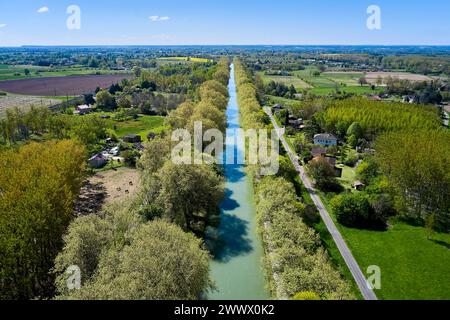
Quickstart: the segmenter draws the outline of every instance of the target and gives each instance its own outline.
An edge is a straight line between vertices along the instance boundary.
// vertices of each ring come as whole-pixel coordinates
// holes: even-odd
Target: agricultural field
[[[303,70],[299,70],[292,72],[293,75],[299,78],[308,83],[314,87],[319,87],[334,86],[335,82],[325,77],[322,72],[318,77],[313,74],[316,72],[320,72],[318,68],[314,66],[308,66]]]
[[[131,75],[125,74],[116,74],[114,75],[90,75],[78,76],[56,77],[40,78],[4,81],[0,82],[0,91],[4,91],[10,93],[26,95],[43,96],[77,96],[86,93],[93,92],[98,87],[105,88],[126,78],[131,78]]]
[[[364,77],[365,73],[353,72],[345,72],[333,71],[320,73],[318,68],[314,66],[310,66],[302,70],[293,71],[291,76],[281,76],[265,75],[263,71],[258,73],[266,84],[270,81],[280,82],[289,86],[293,84],[297,91],[303,91],[305,90],[315,95],[322,96],[333,94],[337,91],[344,93],[351,93],[359,95],[366,94],[378,94],[383,92],[383,88],[377,87],[374,91],[370,85],[361,86],[358,82],[360,78]]]
[[[370,86],[350,86],[340,87],[339,85],[339,91],[343,93],[351,93],[359,95],[366,94],[379,94],[383,92],[383,88],[378,87],[373,90]],[[320,96],[328,95],[331,94],[336,93],[336,87],[316,87],[314,88],[309,90],[310,93]]]
[[[32,106],[39,106],[37,107],[46,106],[50,106],[55,105],[62,102],[61,100],[48,97],[29,96],[19,95],[9,95],[4,96],[0,95],[0,116],[2,116],[8,108],[20,107],[20,108],[25,110]]]
[[[113,72],[109,70],[81,67],[64,67],[56,68],[36,66],[22,65],[0,65],[0,81],[12,80],[29,79],[35,78],[58,77],[81,75],[88,75],[115,74],[120,72]],[[27,75],[24,70],[28,70],[29,72]]]
[[[390,77],[402,80],[408,80],[413,82],[422,81],[429,81],[433,80],[432,78],[424,75],[410,73],[408,72],[370,72],[366,74],[366,78],[369,83],[376,83],[377,79],[380,77],[384,80]]]
[[[293,85],[296,89],[298,91],[302,90],[303,89],[308,89],[312,88],[312,86],[299,78],[294,76],[283,76],[269,75],[265,75],[263,71],[258,73],[260,75],[266,85],[268,83],[271,81],[279,82],[289,86]]]
[[[207,63],[212,61],[212,60],[204,58],[196,57],[183,57],[179,56],[181,57],[164,57],[158,58],[159,61],[165,63],[175,63],[184,62],[203,63]]]
[[[362,77],[364,77],[364,73],[352,72],[348,72],[332,71],[330,72],[324,72],[322,75],[327,78],[335,82],[349,86],[359,86],[358,80]]]

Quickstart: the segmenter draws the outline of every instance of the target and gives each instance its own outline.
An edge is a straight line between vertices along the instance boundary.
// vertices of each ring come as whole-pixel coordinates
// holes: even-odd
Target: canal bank
[[[257,231],[256,212],[253,187],[251,179],[246,173],[244,165],[226,164],[224,168],[226,183],[225,188],[226,194],[221,206],[221,220],[218,228],[209,230],[207,238],[207,243],[213,255],[213,259],[210,265],[210,277],[214,282],[217,290],[208,294],[207,299],[212,300],[268,300],[270,296],[266,289],[266,284],[262,266],[263,249],[261,239]],[[230,99],[227,109],[227,129],[226,149],[228,154],[234,150],[236,158],[245,151],[236,148],[244,138],[239,135],[234,137],[233,129],[240,129],[240,120],[234,72],[234,67],[232,64],[229,88]]]

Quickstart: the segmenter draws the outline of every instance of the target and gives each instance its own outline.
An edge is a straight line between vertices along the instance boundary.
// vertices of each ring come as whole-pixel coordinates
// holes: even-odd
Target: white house
[[[314,136],[314,143],[315,145],[328,146],[326,147],[333,146],[337,146],[337,142],[338,140],[334,135],[326,133],[322,134],[318,134]]]

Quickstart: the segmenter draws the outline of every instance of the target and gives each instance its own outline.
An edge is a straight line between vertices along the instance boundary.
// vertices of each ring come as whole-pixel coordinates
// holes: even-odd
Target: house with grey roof
[[[333,146],[337,146],[337,142],[338,140],[334,135],[326,133],[322,133],[324,134],[318,134],[314,136],[314,143],[315,145],[328,146],[326,147]]]

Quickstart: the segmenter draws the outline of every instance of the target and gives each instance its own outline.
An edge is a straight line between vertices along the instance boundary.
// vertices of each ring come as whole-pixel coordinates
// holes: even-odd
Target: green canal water
[[[207,295],[207,299],[212,300],[264,300],[269,299],[269,294],[265,288],[266,284],[262,268],[262,261],[263,251],[261,239],[256,229],[256,211],[252,181],[245,173],[245,165],[228,164],[224,166],[226,182],[226,196],[221,205],[221,221],[219,227],[208,232],[207,243],[214,257],[210,265],[210,275],[216,286],[217,290]],[[237,146],[243,137],[234,135],[233,129],[240,128],[240,122],[234,73],[234,67],[232,64],[229,88],[230,99],[227,111],[227,126],[226,153],[234,152],[234,157],[243,152]]]

